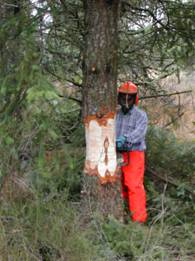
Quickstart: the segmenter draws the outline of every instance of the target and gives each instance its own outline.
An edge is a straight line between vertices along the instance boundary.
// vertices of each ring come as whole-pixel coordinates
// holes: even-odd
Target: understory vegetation
[[[1,260],[148,260],[193,260],[195,256],[194,247],[195,241],[194,226],[194,210],[195,212],[193,186],[195,182],[193,174],[194,172],[195,146],[193,142],[189,143],[177,140],[171,132],[153,126],[149,127],[147,139],[147,168],[145,180],[149,218],[146,226],[133,223],[125,225],[111,216],[105,220],[100,213],[90,213],[90,217],[86,218],[80,203],[80,196],[85,143],[82,123],[79,119],[80,112],[76,103],[55,97],[55,91],[50,91],[51,98],[47,100],[44,96],[34,94],[34,99],[30,101],[26,109],[20,112],[20,117],[13,115],[1,121],[1,131],[0,153],[1,161],[1,188],[0,225],[0,254]]]

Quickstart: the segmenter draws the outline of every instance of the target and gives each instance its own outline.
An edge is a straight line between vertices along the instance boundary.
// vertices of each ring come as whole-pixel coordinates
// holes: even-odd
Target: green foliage
[[[130,223],[128,226],[119,223],[115,220],[111,218],[108,223],[104,225],[104,229],[107,239],[111,246],[119,255],[119,256],[128,258],[128,260],[136,260],[136,258],[140,258],[141,261],[143,257],[148,259],[146,260],[150,260],[151,256],[155,261],[155,258],[162,258],[169,255],[165,248],[162,247],[161,242],[162,238],[159,238],[158,242],[155,242],[156,238],[159,231],[156,231],[151,234],[151,230],[143,225],[138,224],[134,223]],[[154,247],[154,249],[147,249],[147,244]],[[154,246],[154,242],[156,246],[156,249]],[[157,247],[159,243],[160,247]]]
[[[193,247],[195,240],[193,229],[193,224],[182,222],[174,213],[173,209],[165,209],[161,214],[156,216],[152,225],[148,226],[130,222],[128,225],[122,224],[111,216],[105,221],[101,219],[101,212],[98,216],[92,213],[91,223],[83,224],[79,203],[74,205],[67,201],[68,193],[64,191],[60,193],[51,193],[46,197],[42,194],[36,195],[36,199],[29,201],[24,204],[11,202],[8,205],[5,201],[1,203],[0,214],[1,219],[0,224],[1,233],[0,235],[1,257],[4,259],[13,257],[15,261],[23,258],[35,260],[42,258],[46,260],[96,260],[100,261],[127,260],[163,260],[167,257],[169,261],[178,258],[182,260],[189,260],[195,255]],[[174,208],[178,212],[179,206],[174,203]]]
[[[80,190],[80,176],[82,169],[84,153],[82,148],[75,150],[75,146],[84,144],[84,136],[82,127],[80,123],[80,107],[74,102],[60,98],[55,89],[47,80],[44,76],[39,73],[39,77],[33,86],[27,92],[26,97],[20,110],[11,115],[3,114],[4,117],[1,123],[0,134],[0,153],[1,159],[0,163],[1,167],[1,184],[3,181],[3,177],[16,172],[25,177],[27,183],[34,188],[47,194],[53,191],[59,191],[69,188],[71,197],[78,197]]]
[[[147,157],[149,165],[157,170],[161,169],[161,171],[165,170],[167,175],[170,175],[178,179],[182,180],[182,178],[188,178],[192,177],[192,176],[195,171],[195,164],[194,166],[195,158],[195,143],[193,142],[178,141],[172,132],[167,130],[164,130],[158,127],[152,126],[148,129],[147,142],[148,146],[147,153]]]
[[[79,228],[79,220],[76,214],[78,212],[73,210],[67,201],[67,194],[63,192],[46,198],[39,197],[35,200],[24,205],[12,203],[8,206],[5,204],[1,204],[0,215],[1,216],[0,225],[1,232],[0,237],[0,244],[1,252],[0,256],[2,260],[10,259],[11,258],[15,260],[41,260],[68,260],[72,261],[83,260],[96,260],[92,258],[98,256],[98,253],[95,246],[86,238],[85,234],[86,233]]]
[[[147,166],[145,182],[147,190],[147,200],[149,207],[149,215],[152,223],[153,218],[159,215],[166,209],[179,220],[183,222],[193,222],[194,200],[194,192],[193,185],[195,181],[194,179],[195,167],[194,163],[195,159],[195,144],[191,142],[178,141],[172,132],[153,126],[151,126],[148,131],[147,140]],[[153,174],[150,170],[151,170],[158,174],[158,177]]]
[[[122,81],[130,79],[142,86],[142,94],[149,90],[149,91],[154,93],[160,91],[159,80],[165,78],[173,73],[178,71],[182,68],[186,68],[186,66],[190,68],[194,65],[194,20],[195,18],[194,5],[193,1],[157,1],[144,1],[127,1],[122,2],[121,12],[122,16],[119,24],[120,32],[119,36],[120,38],[119,77]]]
[[[2,11],[3,14],[2,25],[0,32],[1,45],[0,80],[0,104],[1,102],[0,111],[0,118],[4,117],[13,113],[16,111],[20,110],[21,106],[24,106],[23,102],[24,102],[26,96],[27,90],[36,84],[37,80],[40,76],[41,72],[40,61],[40,53],[38,50],[38,46],[35,37],[36,24],[31,21],[28,8],[23,8],[21,0],[21,7],[16,11],[12,5],[10,8],[4,8]]]

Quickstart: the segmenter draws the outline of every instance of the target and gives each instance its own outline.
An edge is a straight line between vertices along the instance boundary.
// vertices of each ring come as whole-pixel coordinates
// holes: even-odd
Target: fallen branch
[[[172,178],[171,177],[167,177],[167,175],[160,173],[160,174],[156,172],[157,171],[150,169],[152,168],[147,168],[147,171],[152,174],[152,175],[156,177],[164,182],[176,187],[176,188],[180,187],[181,184]],[[183,189],[191,195],[194,200],[195,198],[195,191],[191,188],[187,186],[184,186]]]

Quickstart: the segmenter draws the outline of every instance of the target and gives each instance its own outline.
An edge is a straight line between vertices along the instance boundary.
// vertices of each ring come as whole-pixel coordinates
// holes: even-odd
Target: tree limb
[[[134,6],[129,3],[130,2],[123,1],[122,3],[126,6],[131,8],[132,9],[136,10],[137,11],[148,13],[153,19],[155,22],[156,23],[160,24],[162,27],[167,29],[167,24],[163,24],[163,22],[156,17],[152,11],[148,8],[143,8]]]
[[[44,67],[47,72],[53,76],[58,80],[64,80],[71,83],[76,86],[80,88],[84,87],[83,86],[82,84],[78,84],[80,83],[73,81],[75,80],[69,79],[68,79],[64,77],[63,78],[58,75],[53,71],[49,70],[50,69],[46,66]]]
[[[57,95],[61,98],[64,98],[72,100],[80,104],[81,106],[82,102],[82,101],[74,97],[70,96],[64,96],[59,94]]]
[[[180,94],[190,93],[193,91],[191,90],[185,90],[187,91],[177,92],[166,94],[160,94],[156,95],[144,96],[139,98],[140,100],[152,98],[163,97],[169,96],[167,97]]]
[[[154,176],[166,183],[169,183],[171,185],[176,187],[176,188],[180,187],[181,184],[175,180],[171,177],[167,177],[167,175],[160,173],[160,174],[158,173],[154,170],[150,168],[146,168],[148,169],[146,170]],[[188,187],[189,186],[185,186],[183,187],[185,191],[189,193],[192,197],[193,198],[195,199],[195,193],[192,188]]]
[[[163,128],[166,128],[176,122],[177,120],[183,116],[185,112],[181,112],[178,116],[177,114],[177,117],[176,117],[169,122],[164,125]]]

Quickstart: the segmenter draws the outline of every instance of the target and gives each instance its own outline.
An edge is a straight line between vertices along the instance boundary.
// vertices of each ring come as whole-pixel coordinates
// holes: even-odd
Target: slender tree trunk
[[[115,114],[117,90],[116,88],[117,80],[117,57],[118,37],[117,26],[118,22],[120,1],[116,0],[84,0],[85,22],[86,33],[85,37],[83,69],[83,113],[86,137],[86,157],[84,171],[85,172],[83,184],[83,198],[90,198],[90,208],[100,210],[106,216],[111,214],[118,218],[122,215],[121,206],[121,191],[120,181],[117,164],[115,145]]]
[[[20,49],[20,45],[21,45],[17,37],[17,36],[20,32],[21,27],[20,22],[17,21],[14,26],[10,26],[9,24],[5,27],[2,26],[1,36],[0,47],[0,69],[1,75],[6,76],[13,69],[13,65],[15,65],[20,59],[19,51]],[[0,25],[4,25],[5,22],[9,21],[9,18],[12,19],[19,16],[21,12],[21,2],[23,1],[15,0],[8,1],[0,0]]]

